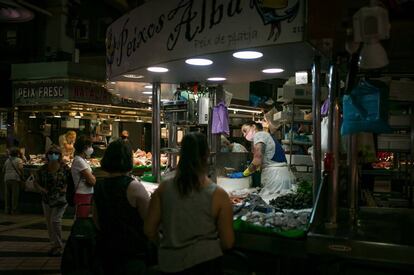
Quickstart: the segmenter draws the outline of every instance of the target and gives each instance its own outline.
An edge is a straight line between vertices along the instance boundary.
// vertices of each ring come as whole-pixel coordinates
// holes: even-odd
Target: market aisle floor
[[[39,215],[17,214],[19,215],[6,215],[2,213],[0,215],[0,274],[60,274],[60,257],[48,257],[49,244],[47,231],[43,216]],[[63,239],[66,240],[69,234],[72,223],[72,219],[63,219]]]

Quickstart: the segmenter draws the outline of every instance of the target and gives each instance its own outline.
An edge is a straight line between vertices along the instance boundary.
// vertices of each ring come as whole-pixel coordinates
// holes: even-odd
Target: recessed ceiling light
[[[254,51],[241,51],[233,53],[233,57],[241,59],[255,59],[260,58],[264,55],[260,52]]]
[[[151,95],[153,93],[150,91],[144,91],[143,94]]]
[[[203,66],[207,66],[213,64],[213,61],[208,59],[200,58],[191,58],[193,59],[188,59],[184,62],[190,65]]]
[[[130,78],[139,79],[145,77],[141,75],[129,74],[124,74],[126,75],[122,75],[126,78]]]
[[[223,81],[227,79],[223,77],[222,77],[211,77],[206,80],[211,81]]]
[[[170,71],[166,68],[162,67],[148,67],[147,70],[151,72],[156,72],[161,73]]]
[[[266,69],[263,69],[262,72],[264,73],[271,74],[276,73],[280,73],[284,71],[283,69],[279,68],[270,68]]]
[[[145,85],[144,88],[148,89],[152,89],[154,87],[151,85]]]

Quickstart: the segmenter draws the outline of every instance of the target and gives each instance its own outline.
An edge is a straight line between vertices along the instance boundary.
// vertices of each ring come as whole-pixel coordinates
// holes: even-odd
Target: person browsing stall
[[[62,230],[61,224],[63,215],[67,206],[66,195],[67,182],[70,177],[70,168],[63,162],[60,148],[53,144],[46,153],[46,163],[38,171],[36,176],[35,185],[42,195],[42,205],[47,227],[49,237],[51,245],[51,248],[48,253],[53,256],[61,255],[63,251]]]
[[[295,182],[295,178],[292,172],[288,169],[286,157],[283,149],[279,142],[272,136],[268,133],[264,131],[261,124],[253,122],[249,122],[244,124],[241,129],[244,136],[248,141],[252,142],[253,154],[253,160],[247,169],[243,172],[243,176],[248,176],[257,171],[261,170],[261,183],[263,188],[261,192],[262,196],[270,195],[291,189]]]
[[[144,233],[143,227],[149,204],[149,195],[140,181],[128,176],[133,166],[133,158],[132,152],[125,142],[120,139],[109,144],[101,161],[101,168],[109,174],[95,186],[93,216],[96,225],[98,229],[97,248],[99,258],[102,264],[104,274],[145,274],[145,259],[147,255],[148,240]]]
[[[75,192],[74,201],[77,211],[76,213],[77,217],[88,217],[90,211],[90,207],[86,204],[90,204],[93,194],[94,189],[93,188],[96,183],[96,177],[92,174],[92,170],[86,159],[90,157],[93,152],[92,143],[90,138],[85,136],[80,136],[76,141],[74,145],[75,151],[75,155],[74,159],[72,163],[71,170],[73,180],[75,187]]]
[[[5,162],[3,166],[4,182],[4,192],[5,214],[13,214],[17,213],[18,209],[19,200],[20,192],[20,186],[23,180],[23,165],[24,163],[19,148],[15,147],[9,148],[9,157]]]
[[[59,137],[59,145],[61,149],[62,153],[63,156],[66,157],[72,158],[74,155],[75,150],[74,145],[74,144],[76,140],[76,132],[71,130],[67,132]]]
[[[168,273],[189,274],[221,274],[220,258],[223,254],[223,250],[229,249],[233,246],[234,240],[232,207],[227,193],[208,178],[208,166],[209,150],[206,137],[200,133],[188,133],[183,139],[177,171],[162,181],[158,189],[153,193],[144,229],[147,236],[153,240],[157,240],[159,236],[159,229],[162,228],[162,235],[159,241],[158,259],[161,271]]]

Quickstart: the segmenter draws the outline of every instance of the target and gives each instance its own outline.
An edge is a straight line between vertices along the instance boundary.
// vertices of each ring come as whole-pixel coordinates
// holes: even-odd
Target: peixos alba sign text
[[[171,0],[167,1],[153,0],[133,10],[117,20],[107,29],[106,42],[106,52],[107,74],[109,78],[121,75],[130,71],[165,62],[202,55],[239,49],[244,49],[279,44],[303,41],[305,5],[305,0]]]

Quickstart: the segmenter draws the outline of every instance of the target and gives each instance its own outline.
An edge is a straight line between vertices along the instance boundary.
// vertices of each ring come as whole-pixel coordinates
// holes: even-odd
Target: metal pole
[[[314,63],[312,69],[312,108],[313,130],[313,153],[314,157],[313,162],[313,202],[315,205],[318,189],[321,182],[321,115],[320,111],[321,105],[320,82],[320,56],[315,56]]]
[[[356,220],[357,202],[358,186],[357,188],[358,182],[358,172],[357,168],[358,160],[358,152],[357,135],[353,134],[350,139],[350,145],[348,149],[348,153],[350,162],[350,178],[349,182],[350,182],[349,196],[350,210],[349,215],[350,213],[350,218],[352,225]]]
[[[339,166],[340,136],[339,132],[340,122],[340,113],[338,95],[339,87],[338,74],[337,70],[336,65],[331,65],[330,69],[329,88],[330,88],[329,93],[330,106],[329,109],[329,124],[328,147],[329,152],[332,154],[333,164],[332,171],[330,171],[330,184],[331,182],[329,205],[329,225],[332,227],[336,227],[337,223],[338,203],[339,170]]]
[[[161,101],[161,97],[160,82],[154,82],[152,92],[152,174],[155,180],[155,182],[159,183],[161,178],[160,173],[160,149],[161,129],[160,121]]]

